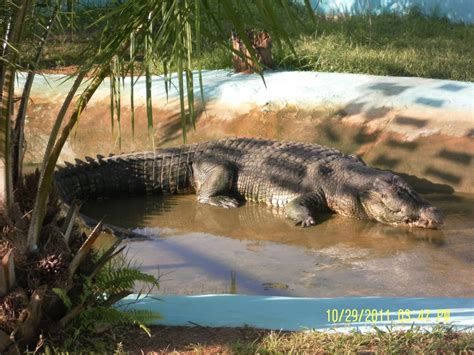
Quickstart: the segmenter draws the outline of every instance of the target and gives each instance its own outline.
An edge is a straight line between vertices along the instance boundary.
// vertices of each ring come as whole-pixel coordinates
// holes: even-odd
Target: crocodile
[[[137,152],[106,157],[98,155],[96,159],[87,156],[84,161],[77,159],[75,164],[68,163],[56,172],[55,178],[60,194],[65,201],[110,198],[116,196],[148,194],[181,194],[196,193],[199,202],[225,208],[236,208],[245,201],[259,202],[282,208],[284,215],[304,228],[316,224],[318,213],[331,212],[353,218],[371,220],[395,226],[438,228],[444,223],[442,211],[428,202],[400,177],[390,172],[367,166],[358,156],[344,154],[338,150],[315,144],[247,138],[228,138],[221,140],[197,143],[176,148],[165,148],[147,152]]]

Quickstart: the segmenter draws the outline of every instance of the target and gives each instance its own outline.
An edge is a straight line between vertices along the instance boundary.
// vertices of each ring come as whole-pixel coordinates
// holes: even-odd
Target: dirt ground
[[[123,347],[125,351],[137,354],[167,354],[171,353],[190,354],[200,353],[207,354],[230,354],[234,352],[233,346],[237,343],[256,343],[272,331],[250,328],[225,328],[187,327],[151,326],[151,337],[141,330],[131,331],[123,343]]]

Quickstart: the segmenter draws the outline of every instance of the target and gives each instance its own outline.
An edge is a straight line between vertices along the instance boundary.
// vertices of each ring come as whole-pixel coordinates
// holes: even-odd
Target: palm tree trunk
[[[88,86],[83,92],[77,101],[76,106],[67,123],[64,127],[50,154],[45,153],[45,162],[41,174],[30,226],[28,232],[27,246],[29,251],[33,253],[37,251],[37,245],[43,220],[46,210],[49,192],[53,181],[55,167],[62,149],[70,133],[90,99],[104,79],[110,74],[110,66],[107,62],[106,65],[101,66]],[[55,138],[50,137],[50,141]]]
[[[13,205],[13,187],[12,180],[11,157],[11,148],[10,144],[11,138],[11,116],[13,107],[14,75],[15,71],[9,67],[4,72],[3,83],[0,106],[0,214],[3,216],[7,216]]]
[[[53,23],[59,11],[59,7],[57,4],[53,10],[38,45],[37,51],[32,66],[28,67],[29,71],[25,84],[15,124],[13,139],[13,156],[12,160],[13,169],[12,173],[13,183],[15,186],[22,173],[22,168],[24,152],[23,146],[24,144],[24,127],[26,114],[31,90],[36,72],[34,71],[38,64],[43,52],[44,46],[48,38],[52,28]]]
[[[24,27],[27,10],[30,4],[30,0],[12,1],[12,14],[6,27],[6,31],[2,51],[2,55],[7,61],[0,61],[0,74],[1,94],[0,101],[0,215],[7,215],[13,205],[13,186],[11,138],[11,121],[13,110],[14,82],[16,71],[17,52],[11,50],[10,46],[15,47],[20,43],[21,36]]]

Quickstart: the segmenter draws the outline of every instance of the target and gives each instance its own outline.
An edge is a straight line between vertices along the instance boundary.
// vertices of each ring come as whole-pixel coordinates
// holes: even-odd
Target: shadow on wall
[[[323,14],[332,16],[343,15],[366,15],[370,9],[373,14],[394,13],[404,15],[414,8],[418,8],[424,15],[432,16],[445,17],[454,22],[461,22],[469,24],[474,23],[474,2],[471,0],[339,0],[331,1],[311,0],[313,7],[317,7],[317,11]]]
[[[318,128],[330,145],[335,145],[347,153],[357,152],[370,164],[383,169],[389,169],[402,176],[417,189],[424,192],[439,192],[452,193],[461,185],[466,183],[466,175],[462,172],[470,168],[474,159],[474,154],[470,153],[468,148],[451,144],[449,140],[444,143],[439,141],[447,138],[438,137],[436,143],[429,144],[429,140],[422,137],[414,140],[395,135],[387,135],[385,128],[393,126],[399,131],[412,132],[424,130],[429,126],[430,119],[397,114],[384,125],[380,123],[376,129],[369,129],[367,125],[376,120],[386,120],[390,108],[383,106],[391,102],[384,103],[374,100],[367,100],[359,97],[346,105],[339,110],[342,117],[355,115],[364,117],[364,123],[359,127],[354,129],[352,134],[342,134],[337,127],[337,122],[332,121],[328,124]],[[367,86],[360,97],[365,97],[376,91],[384,97],[391,98],[405,94],[413,86],[396,84],[387,82]],[[411,102],[432,108],[439,108],[444,106],[446,100],[420,96],[415,94]],[[461,84],[448,83],[437,87],[438,92],[459,92],[469,87]],[[406,158],[407,154],[418,157],[421,153],[427,159],[415,164],[416,168]],[[474,137],[474,129],[468,129],[460,140],[464,142]],[[346,146],[341,148],[342,140]],[[410,170],[411,174],[403,173]]]

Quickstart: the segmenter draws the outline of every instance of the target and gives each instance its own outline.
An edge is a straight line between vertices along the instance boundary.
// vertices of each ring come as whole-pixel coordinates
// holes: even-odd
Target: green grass
[[[90,334],[87,341],[79,339],[75,346],[83,352],[111,352],[115,348],[115,354],[138,353],[186,353],[205,354],[209,353],[248,354],[374,354],[471,354],[474,350],[474,333],[454,331],[450,326],[438,326],[429,332],[416,327],[405,331],[383,330],[376,328],[370,333],[362,333],[354,331],[348,334],[343,334],[330,331],[324,332],[317,331],[301,332],[282,332],[261,330],[252,328],[227,328],[181,327],[151,326],[151,337],[135,328],[125,327],[116,328],[100,335]],[[44,349],[54,349],[54,353],[65,353],[76,350],[57,344],[51,344]]]
[[[292,69],[337,72],[365,73],[378,75],[407,76],[474,81],[474,26],[451,24],[443,19],[425,18],[415,13],[404,17],[393,15],[381,15],[372,17],[372,29],[369,28],[367,17],[352,17],[335,21],[323,20],[319,22],[317,32],[313,35],[303,35],[298,37],[296,44],[299,60],[292,56],[278,57],[281,68]]]
[[[320,18],[315,34],[293,33],[292,38],[298,57],[293,56],[286,46],[281,51],[273,50],[279,69],[292,70],[306,70],[332,72],[343,72],[398,76],[410,76],[467,81],[474,81],[474,26],[450,23],[443,19],[427,18],[415,13],[404,17],[387,14],[372,17],[372,26],[370,30],[368,18],[363,16],[357,16],[333,20]],[[211,48],[203,59],[205,69],[231,68],[230,54]]]
[[[370,29],[368,16],[354,16],[335,20],[320,18],[314,34],[301,30],[289,29],[291,40],[299,57],[294,56],[287,46],[273,50],[278,69],[360,73],[396,76],[409,76],[467,81],[474,81],[474,25],[450,24],[447,20],[433,17],[427,18],[415,12],[403,17],[387,14],[372,16]],[[78,64],[80,48],[88,42],[77,33],[72,42],[63,37],[54,41],[48,46],[42,68],[50,68]],[[211,44],[207,44],[202,55],[203,68],[208,69],[232,68],[231,52]],[[155,73],[160,73],[162,67],[158,65]]]
[[[231,345],[234,353],[257,354],[310,353],[344,354],[363,353],[373,352],[388,354],[421,354],[444,353],[459,353],[472,351],[474,347],[474,338],[472,333],[462,333],[454,332],[448,328],[438,327],[430,333],[416,328],[406,331],[387,331],[377,330],[372,333],[365,333],[353,332],[349,334],[340,334],[328,332],[286,333],[271,332],[260,340],[256,342],[237,342]]]

